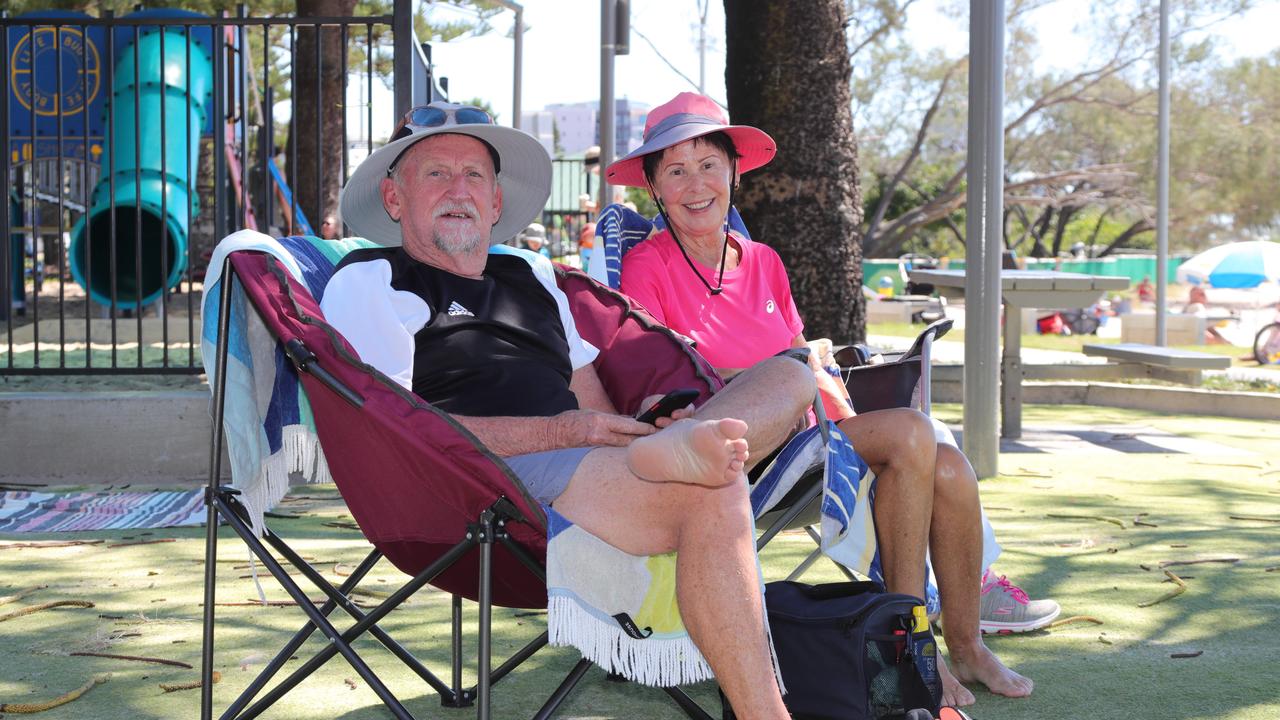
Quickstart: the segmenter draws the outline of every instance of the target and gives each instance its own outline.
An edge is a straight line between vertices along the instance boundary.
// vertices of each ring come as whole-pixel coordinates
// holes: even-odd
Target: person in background
[[[1136,287],[1138,301],[1146,303],[1155,301],[1155,290],[1153,285],[1150,280],[1149,276],[1144,276]]]
[[[579,254],[581,262],[580,266],[584,272],[588,270],[590,260],[594,247],[594,241],[596,225],[594,222],[586,222],[579,232],[578,239]]]
[[[324,239],[330,240],[338,238],[341,230],[340,224],[337,217],[331,213],[324,216],[320,229],[320,237]]]
[[[530,223],[520,235],[523,246],[529,250],[547,258],[552,257],[546,245],[546,229],[541,223]]]

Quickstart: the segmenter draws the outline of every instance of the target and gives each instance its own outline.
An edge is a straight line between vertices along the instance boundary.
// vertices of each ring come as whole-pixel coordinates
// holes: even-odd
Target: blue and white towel
[[[238,285],[232,291],[226,379],[225,430],[233,486],[241,491],[240,499],[248,511],[253,527],[262,528],[263,513],[271,509],[288,492],[290,475],[298,472],[306,482],[329,482],[329,472],[320,448],[310,407],[292,365],[249,304]],[[272,238],[257,231],[243,230],[229,236],[217,245],[211,258],[202,303],[202,354],[211,389],[215,387],[219,301],[225,288],[221,274],[226,255],[239,250],[255,250],[270,253],[319,300],[338,260],[353,249],[377,246],[363,239],[325,240],[313,237]]]

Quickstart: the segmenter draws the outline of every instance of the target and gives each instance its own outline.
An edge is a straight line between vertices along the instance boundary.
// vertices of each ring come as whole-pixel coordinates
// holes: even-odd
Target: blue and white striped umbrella
[[[1280,282],[1280,243],[1263,240],[1230,243],[1212,248],[1192,257],[1177,268],[1176,278],[1179,282],[1208,283],[1216,288],[1253,288],[1267,281]]]

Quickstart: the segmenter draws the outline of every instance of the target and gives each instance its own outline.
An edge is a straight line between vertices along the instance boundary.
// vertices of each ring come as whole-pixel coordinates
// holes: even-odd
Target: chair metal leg
[[[442,695],[441,700],[442,706],[455,708],[468,707],[474,704],[474,691],[465,690],[462,686],[462,600],[461,596],[454,594],[451,599],[451,697],[447,698]]]
[[[533,720],[548,720],[564,701],[580,681],[592,664],[589,660],[583,657],[574,667],[533,718]]]
[[[490,720],[491,706],[491,643],[492,621],[492,556],[495,527],[495,517],[492,510],[485,510],[482,514],[476,532],[480,552],[478,601],[479,607],[478,650],[477,720]]]
[[[201,688],[201,720],[212,720],[212,696],[214,653],[214,618],[216,579],[216,555],[218,535],[218,511],[214,495],[221,482],[221,461],[224,436],[223,422],[225,413],[226,381],[225,377],[228,357],[228,345],[226,341],[230,322],[230,300],[234,287],[235,273],[229,255],[223,263],[217,331],[219,340],[216,361],[216,369],[209,477],[207,483],[205,499],[207,508],[204,603],[202,639]]]
[[[816,563],[822,556],[822,551],[820,547],[813,550],[786,578],[787,581],[796,581]]]
[[[807,510],[810,504],[816,501],[820,497],[823,490],[821,479],[817,479],[809,489],[779,517],[756,541],[757,551],[761,550],[776,535],[784,529],[797,517]]]
[[[293,581],[249,527],[221,497],[215,497],[221,513],[307,616],[309,620],[321,630],[330,641],[328,646],[260,700],[243,712],[242,718],[256,717],[295,685],[334,655],[340,653],[398,720],[413,720],[412,716],[351,647],[350,642],[361,634],[412,593],[404,591],[416,584],[415,591],[430,578],[418,580],[403,588],[351,628],[342,634],[312,605],[310,600],[297,584]],[[460,554],[470,547],[465,541],[445,555]]]
[[[806,560],[802,565],[806,569],[812,562],[816,560],[821,553],[821,538],[819,533],[811,526],[806,526],[805,530],[810,537],[820,548],[814,551]],[[832,558],[831,562],[845,575],[848,580],[853,581],[857,579],[850,570]],[[788,577],[788,581],[794,578]],[[798,571],[803,572],[799,567]]]
[[[357,621],[364,619],[365,613],[348,598],[350,590],[358,584],[383,555],[378,551],[373,551],[348,579],[341,590],[334,588],[293,550],[276,535],[268,530],[265,535],[268,542],[318,588],[328,596],[329,600],[322,609],[322,613],[327,617],[337,604]],[[376,625],[369,627],[369,632],[389,651],[404,663],[443,697],[453,692],[411,653]]]
[[[206,501],[208,505],[205,562],[202,659],[201,672],[202,681],[201,690],[201,720],[212,720],[212,687],[214,644],[214,611],[216,576],[216,561],[218,514],[214,503],[209,498],[210,494],[207,490]]]
[[[662,688],[691,720],[714,720],[714,718],[709,714],[682,690],[678,687]]]

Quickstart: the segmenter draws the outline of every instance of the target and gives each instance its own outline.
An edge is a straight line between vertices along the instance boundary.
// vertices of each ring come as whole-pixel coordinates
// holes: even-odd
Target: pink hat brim
[[[624,157],[609,165],[606,171],[606,179],[611,185],[647,188],[648,184],[643,171],[643,159],[646,155],[664,150],[685,141],[720,131],[726,133],[733,142],[740,157],[738,161],[738,172],[745,173],[770,163],[776,154],[776,143],[768,134],[758,128],[742,125],[721,125],[709,122],[679,125],[655,136]]]

